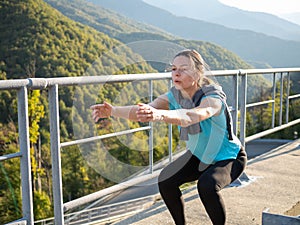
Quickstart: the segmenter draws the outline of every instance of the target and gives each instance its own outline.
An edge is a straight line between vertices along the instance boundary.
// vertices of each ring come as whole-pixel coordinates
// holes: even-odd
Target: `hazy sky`
[[[218,0],[218,1],[223,3],[224,4],[245,10],[251,11],[264,12],[277,15],[281,15],[283,14],[296,12],[300,12],[300,0]],[[158,6],[167,5],[162,1],[166,1],[164,0],[145,0],[143,1],[148,2]],[[187,4],[190,2],[196,1],[194,0],[166,0],[168,3],[168,1],[174,3],[183,2]]]
[[[265,12],[274,14],[278,15],[287,13],[296,12],[300,12],[300,1],[298,0],[218,0],[224,4],[236,7],[244,10],[255,11]]]

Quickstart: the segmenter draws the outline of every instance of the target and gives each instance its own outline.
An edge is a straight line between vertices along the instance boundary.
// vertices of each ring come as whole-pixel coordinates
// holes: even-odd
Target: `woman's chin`
[[[182,90],[183,89],[181,85],[175,83],[174,86],[177,90]]]

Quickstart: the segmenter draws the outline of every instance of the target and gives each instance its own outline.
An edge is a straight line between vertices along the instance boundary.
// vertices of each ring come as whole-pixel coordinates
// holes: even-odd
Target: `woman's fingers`
[[[152,120],[153,118],[153,108],[150,106],[146,104],[140,103],[139,102],[138,107],[137,112],[136,112],[138,120],[141,122],[148,122]]]
[[[96,104],[91,106],[90,109],[92,109],[92,117],[95,122],[96,122],[101,118],[106,118],[110,116],[111,112],[111,110],[112,106],[108,103],[104,102],[103,104]]]
[[[99,110],[96,108],[94,108],[92,112],[92,117],[95,122],[96,122],[100,119],[100,115],[101,115]]]
[[[97,113],[93,112],[92,115],[93,120],[96,122],[100,119],[99,118],[96,114]]]
[[[138,106],[137,113],[136,111],[137,115],[142,115],[147,114],[151,112],[150,107],[148,107],[148,105],[141,103],[139,103]]]

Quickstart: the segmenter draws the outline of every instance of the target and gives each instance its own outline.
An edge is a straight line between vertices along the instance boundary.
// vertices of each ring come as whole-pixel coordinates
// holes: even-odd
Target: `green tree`
[[[2,181],[0,185],[0,223],[3,224],[17,219],[22,216],[21,209],[21,201],[20,178],[20,160],[16,158],[0,162],[0,180]],[[11,122],[5,125],[0,122],[0,155],[15,153],[19,151],[17,129],[13,122]]]
[[[40,137],[40,120],[44,117],[45,113],[43,104],[41,104],[41,97],[40,90],[33,90],[29,92],[28,101],[29,128],[30,146],[30,154],[32,169],[33,190],[34,206],[34,213],[35,219],[42,219],[53,214],[52,211],[52,206],[49,195],[42,188],[42,179],[45,175],[45,170],[42,166],[42,153]]]

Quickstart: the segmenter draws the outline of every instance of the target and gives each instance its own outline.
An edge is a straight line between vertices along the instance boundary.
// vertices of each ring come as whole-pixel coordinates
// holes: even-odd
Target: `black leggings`
[[[245,150],[241,148],[240,152],[235,160],[223,160],[209,166],[204,171],[199,171],[200,160],[189,151],[188,151],[164,168],[160,174],[158,179],[159,191],[176,224],[181,225],[185,224],[184,207],[182,196],[182,194],[179,188],[182,184],[193,181],[198,180],[197,187],[200,198],[211,220],[214,225],[224,225],[226,220],[225,209],[224,203],[219,192],[221,189],[228,185],[240,176],[245,168],[246,167],[247,157]]]

